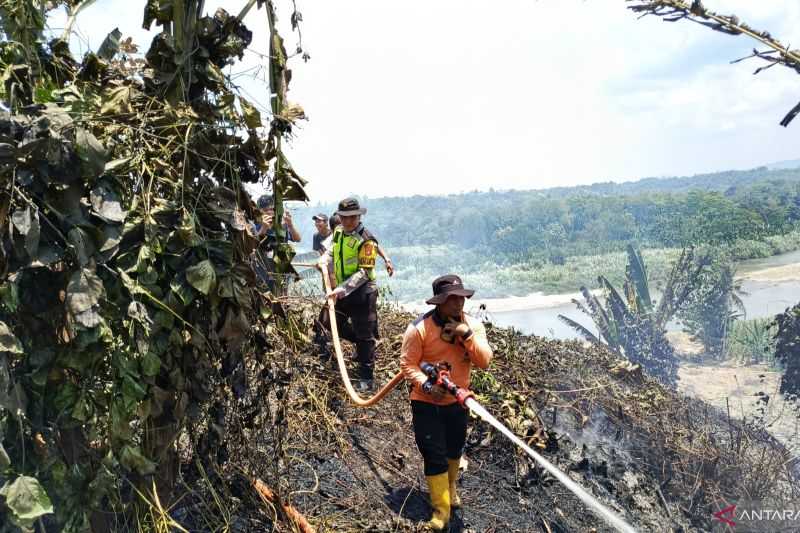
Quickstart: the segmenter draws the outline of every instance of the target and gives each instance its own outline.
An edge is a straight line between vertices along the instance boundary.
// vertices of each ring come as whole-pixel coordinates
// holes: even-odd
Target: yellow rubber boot
[[[458,479],[460,463],[460,458],[456,459],[448,459],[448,471],[449,491],[451,507],[453,509],[461,508],[461,500],[458,494],[456,484]]]
[[[429,527],[436,531],[443,531],[447,526],[450,516],[450,501],[448,472],[426,477],[430,495],[430,499],[433,510],[433,515],[431,519],[428,523]]]

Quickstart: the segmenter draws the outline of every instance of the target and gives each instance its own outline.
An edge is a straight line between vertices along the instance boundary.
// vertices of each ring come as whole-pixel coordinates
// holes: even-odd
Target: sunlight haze
[[[800,97],[800,77],[785,68],[774,68],[753,77],[752,72],[764,63],[752,59],[733,65],[729,62],[750,54],[755,43],[745,38],[722,35],[690,23],[669,24],[654,18],[638,19],[620,0],[511,2],[444,1],[395,3],[362,1],[301,2],[303,45],[312,58],[306,63],[295,56],[289,99],[302,104],[310,120],[298,128],[290,153],[293,165],[307,180],[312,203],[358,194],[370,197],[452,193],[490,189],[528,189],[747,168],[796,158],[797,123],[783,129],[778,123]],[[100,0],[79,15],[72,43],[74,51],[96,50],[107,33],[117,26],[146,52],[152,34],[141,29],[142,7],[138,2]],[[800,4],[787,0],[766,2],[708,0],[707,8],[736,13],[756,29],[767,29],[787,45],[800,41]],[[251,51],[230,71],[247,96],[267,109],[264,60]],[[267,51],[266,26],[264,11],[253,9],[244,21],[254,33],[252,50]],[[221,7],[238,14],[245,1],[206,2],[208,11]],[[298,34],[283,30],[289,52],[294,49]],[[51,28],[63,26],[64,15],[50,17]]]

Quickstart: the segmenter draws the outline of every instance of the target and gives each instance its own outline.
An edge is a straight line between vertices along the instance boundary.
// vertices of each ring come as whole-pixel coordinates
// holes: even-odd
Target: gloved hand
[[[443,326],[443,333],[449,337],[452,336],[460,337],[461,338],[468,337],[471,332],[471,328],[465,322],[461,322],[450,319],[452,320]]]
[[[343,298],[345,294],[345,289],[342,287],[338,287],[334,289],[333,289],[327,293],[326,297],[335,299],[336,300]]]

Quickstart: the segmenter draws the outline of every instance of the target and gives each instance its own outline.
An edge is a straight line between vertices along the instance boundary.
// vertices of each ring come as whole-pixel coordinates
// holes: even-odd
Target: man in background
[[[330,236],[332,232],[332,228],[329,228],[328,217],[324,213],[320,213],[313,216],[312,219],[317,230],[313,236],[313,240],[312,249],[321,255],[325,252],[324,243],[325,239]]]
[[[335,213],[328,219],[330,234],[323,241],[321,245],[323,249],[321,255],[325,253],[325,251],[332,249],[333,243],[333,232],[341,223],[339,215]],[[332,279],[332,283],[334,283],[333,278],[334,274],[332,269],[330,273]],[[329,263],[331,270],[333,267],[333,263]]]
[[[260,211],[260,221],[253,223],[253,232],[259,244],[255,251],[254,269],[260,282],[265,283],[270,291],[274,293],[276,291],[274,253],[279,243],[279,238],[273,227],[273,222],[275,213],[272,195],[262,195],[256,203]],[[283,221],[284,236],[281,242],[301,242],[301,234],[294,225],[291,215],[288,210],[284,212]]]

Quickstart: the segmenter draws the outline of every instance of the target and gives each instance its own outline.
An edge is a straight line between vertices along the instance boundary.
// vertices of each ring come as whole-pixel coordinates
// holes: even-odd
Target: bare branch
[[[753,74],[757,74],[777,64],[790,68],[800,74],[800,50],[792,50],[773,37],[768,31],[760,31],[741,21],[737,15],[722,15],[707,9],[703,5],[701,0],[694,0],[690,3],[683,0],[627,0],[629,9],[640,14],[639,18],[649,15],[654,15],[660,17],[669,22],[688,20],[710,28],[716,31],[730,35],[745,35],[761,43],[771,50],[760,52],[754,49],[753,55],[731,62],[736,63],[745,59],[756,57],[768,62],[768,66],[758,68]],[[800,111],[800,103],[781,121],[781,126],[787,126]]]
[[[79,13],[85,8],[89,6],[95,2],[95,0],[84,0],[84,1],[72,7],[68,7],[68,19],[61,37],[61,39],[68,42],[71,32],[73,26]]]

